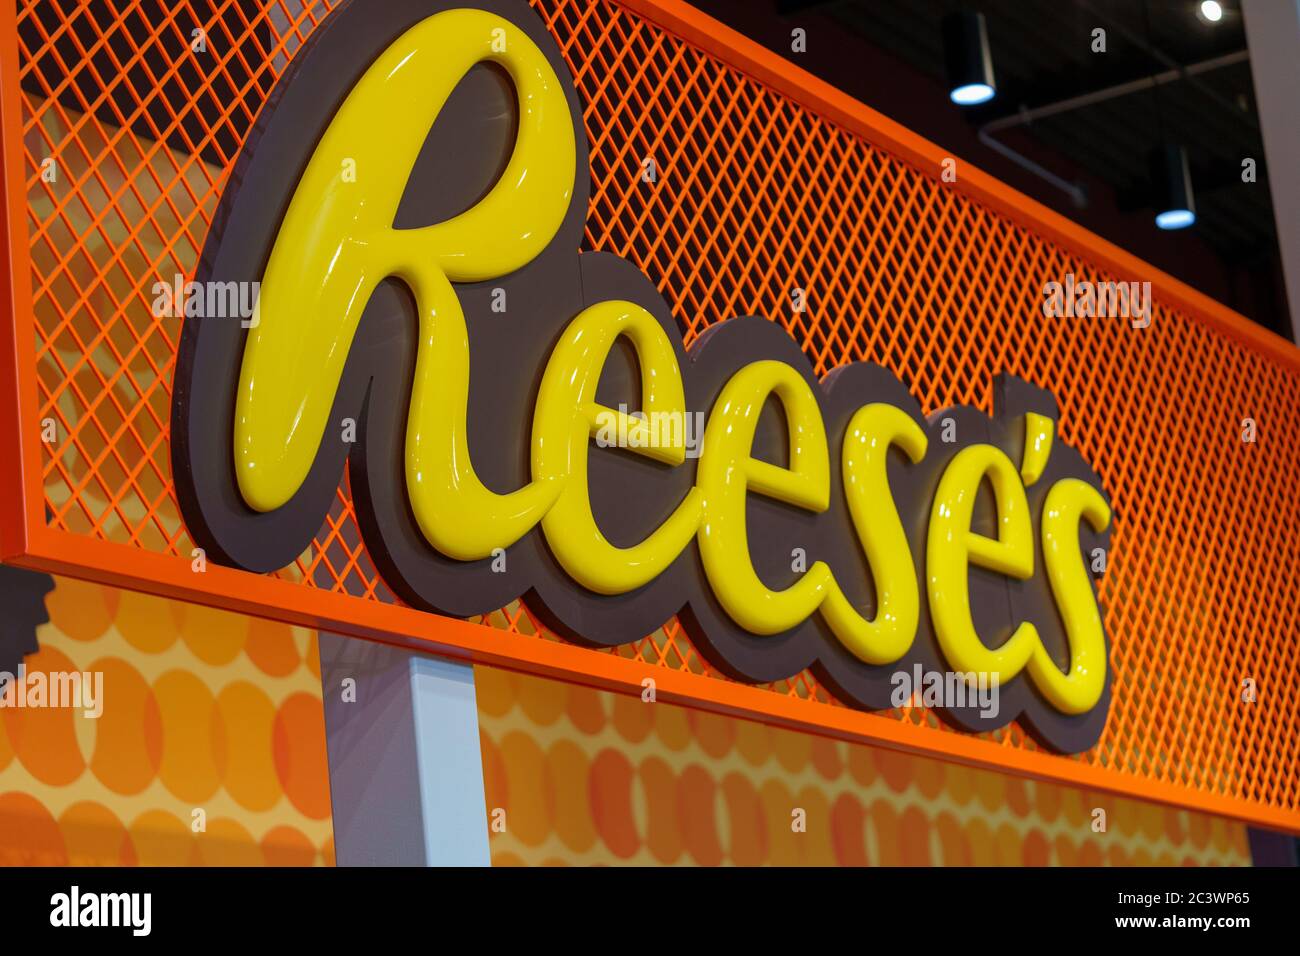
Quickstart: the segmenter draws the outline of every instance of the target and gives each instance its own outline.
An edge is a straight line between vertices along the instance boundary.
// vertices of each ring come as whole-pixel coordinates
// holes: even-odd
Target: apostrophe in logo
[[[190,533],[217,560],[256,572],[280,569],[304,553],[330,511],[345,463],[367,552],[388,585],[410,605],[465,617],[494,610],[522,595],[564,636],[603,647],[640,639],[679,613],[697,647],[725,674],[755,683],[784,679],[808,667],[843,700],[864,709],[889,709],[897,673],[962,672],[1001,688],[999,708],[941,701],[947,719],[968,730],[990,730],[1018,717],[1048,746],[1072,752],[1092,746],[1103,728],[1110,697],[1106,640],[1086,554],[1105,546],[1110,509],[1098,478],[1079,454],[1056,439],[1057,404],[1045,391],[1006,375],[996,379],[994,419],[962,406],[925,417],[903,384],[881,366],[849,363],[819,382],[797,344],[776,324],[752,316],[717,323],[686,352],[676,323],[648,277],[613,254],[580,253],[590,182],[580,102],[553,39],[522,1],[465,6],[415,0],[343,5],[312,36],[276,89],[236,167],[202,255],[198,282],[262,284],[253,322],[199,316],[185,320],[173,408],[173,468]],[[679,427],[698,412],[707,416],[697,449]],[[599,435],[626,436],[613,449]]]

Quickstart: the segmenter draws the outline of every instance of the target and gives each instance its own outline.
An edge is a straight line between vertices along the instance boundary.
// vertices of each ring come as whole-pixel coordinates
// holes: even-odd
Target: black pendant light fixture
[[[1158,134],[1158,145],[1149,153],[1148,160],[1151,195],[1151,205],[1155,210],[1155,225],[1162,230],[1177,230],[1192,226],[1196,220],[1193,188],[1186,149],[1166,132],[1160,86],[1155,77],[1152,77],[1152,102]],[[1154,48],[1148,0],[1143,0],[1143,12],[1148,48]]]
[[[985,20],[982,13],[963,10],[945,16],[942,27],[945,58],[952,102],[962,106],[977,105],[991,100],[996,94],[996,89]]]
[[[1171,230],[1185,228],[1194,224],[1196,219],[1193,189],[1186,150],[1180,145],[1164,142],[1150,154],[1150,168],[1153,205],[1156,210],[1155,222],[1160,229]]]

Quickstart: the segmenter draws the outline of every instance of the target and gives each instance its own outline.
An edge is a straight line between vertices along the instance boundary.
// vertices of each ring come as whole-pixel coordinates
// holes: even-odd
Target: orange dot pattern
[[[27,659],[27,671],[102,673],[102,715],[94,720],[71,708],[0,708],[0,865],[332,865],[334,856],[315,632],[59,577],[46,603],[52,620],[38,631],[41,651]]]
[[[965,767],[859,744],[849,744],[756,723],[478,666],[476,676],[488,815],[499,822],[490,835],[493,865],[948,865],[1047,866],[1250,865],[1245,825],[1212,816]],[[1105,832],[1094,831],[1099,811],[1104,811]]]
[[[955,765],[478,666],[475,670],[493,865],[1249,865],[1245,827],[1220,818]],[[104,714],[94,721],[64,709],[0,709],[0,865],[331,865],[334,843],[314,632],[61,578],[48,600],[52,623],[40,629],[41,653],[28,659],[29,671],[95,670],[104,674]],[[1105,833],[1092,829],[1099,810],[1105,812]]]

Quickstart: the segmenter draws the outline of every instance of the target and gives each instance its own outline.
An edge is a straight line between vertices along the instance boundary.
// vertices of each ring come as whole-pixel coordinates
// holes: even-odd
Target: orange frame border
[[[7,315],[0,339],[0,425],[8,454],[0,454],[0,560],[18,566],[372,640],[475,663],[520,671],[620,693],[641,694],[643,678],[653,677],[662,700],[834,738],[872,744],[994,770],[1176,806],[1300,834],[1300,810],[1291,811],[1145,777],[1120,768],[1092,766],[1071,758],[1007,747],[989,739],[915,725],[866,712],[801,700],[755,687],[681,671],[398,606],[372,602],[215,565],[198,575],[187,558],[158,554],[49,528],[44,520],[34,362],[35,334],[30,291],[15,2],[0,13],[0,127],[4,177],[0,203],[0,300]],[[679,0],[613,0],[620,5],[937,179],[946,151]],[[963,161],[963,177],[952,187],[1068,250],[1081,254],[1114,274],[1149,280],[1165,301],[1286,368],[1300,374],[1300,351],[1292,344]]]

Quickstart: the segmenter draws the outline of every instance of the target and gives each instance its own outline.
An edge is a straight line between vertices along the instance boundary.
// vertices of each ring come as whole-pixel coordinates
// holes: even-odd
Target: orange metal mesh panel
[[[1300,465],[1296,444],[1300,390],[1295,373],[1157,298],[1151,327],[1137,332],[1122,320],[1042,319],[1041,289],[1048,280],[1118,278],[960,193],[609,0],[533,0],[564,50],[585,105],[594,181],[586,244],[631,258],[653,278],[692,338],[711,323],[749,312],[779,318],[823,372],[850,360],[877,360],[910,384],[928,411],[958,402],[990,409],[990,378],[1003,369],[1050,387],[1061,401],[1061,434],[1095,464],[1113,498],[1117,529],[1102,594],[1113,644],[1114,700],[1108,728],[1097,748],[1077,759],[1134,788],[1150,780],[1292,813],[1300,809],[1300,598],[1300,506],[1292,484]],[[58,440],[42,446],[44,494],[51,528],[160,553],[190,555],[170,478],[168,440],[170,388],[180,320],[153,317],[151,286],[191,272],[241,138],[279,73],[334,3],[178,2],[143,10],[142,0],[22,0],[18,15],[39,415],[57,422]],[[362,550],[346,484],[313,547],[281,577],[375,601],[394,601]],[[641,642],[611,652],[663,667],[715,676],[674,621]],[[556,641],[519,603],[484,618],[492,626]],[[829,694],[805,673],[770,690],[834,706]],[[993,736],[1004,749],[1029,750],[1034,744],[1015,725]],[[1236,689],[1253,677],[1269,706],[1241,705]],[[933,714],[909,708],[882,717],[938,727]],[[1244,445],[1238,431],[1248,415],[1270,440]],[[792,313],[789,295],[793,287],[807,290],[808,311]],[[190,48],[195,24],[207,30],[202,60]],[[658,182],[644,183],[639,173],[646,157],[656,160]]]

